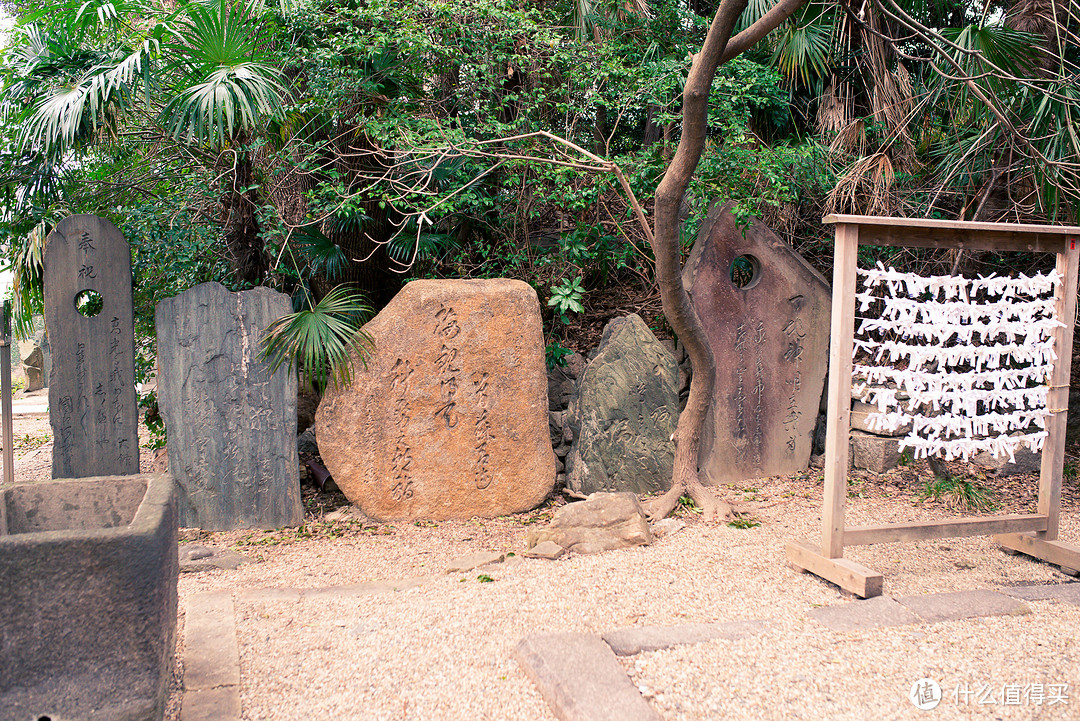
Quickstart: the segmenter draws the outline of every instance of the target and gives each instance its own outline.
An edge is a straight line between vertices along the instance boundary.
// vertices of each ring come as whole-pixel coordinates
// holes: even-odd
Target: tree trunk
[[[782,0],[752,26],[732,39],[733,28],[749,0],[723,0],[718,8],[700,52],[694,56],[683,94],[681,137],[676,152],[656,192],[653,249],[656,262],[656,274],[665,316],[690,357],[693,372],[688,401],[679,419],[675,436],[675,457],[672,488],[649,505],[649,514],[652,519],[662,518],[672,511],[681,495],[688,494],[702,509],[704,519],[710,521],[732,517],[732,508],[706,489],[699,476],[699,455],[702,430],[714,389],[715,361],[698,316],[682,283],[682,262],[679,238],[679,213],[683,198],[700,159],[706,139],[708,95],[718,66],[751,46],[801,6],[802,0]]]

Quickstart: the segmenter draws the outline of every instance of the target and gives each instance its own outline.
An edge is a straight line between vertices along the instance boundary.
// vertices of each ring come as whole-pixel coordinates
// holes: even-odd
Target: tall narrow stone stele
[[[262,333],[273,321],[291,311],[289,296],[264,287],[233,294],[218,283],[204,283],[158,304],[155,312],[158,341],[158,401],[168,434],[169,468],[177,483],[181,526],[217,530],[248,527],[273,528],[299,525],[304,520],[299,485],[296,428],[297,379],[284,364],[272,375],[269,364],[260,357]]]
[[[715,484],[796,472],[807,468],[827,365],[831,295],[827,281],[798,254],[756,219],[741,228],[727,206],[711,208],[683,272],[683,281],[707,335],[716,363],[715,389],[702,440],[701,466],[708,482]]]
[[[47,238],[44,256],[45,319],[52,351],[49,391],[50,419],[54,436],[52,477],[65,478],[137,474],[139,470],[135,384],[131,257],[129,246],[117,228],[106,220],[90,215],[73,215],[62,220]]]
[[[409,283],[365,328],[375,342],[374,354],[363,365],[354,353],[352,385],[347,389],[329,387],[316,414],[316,431],[323,460],[341,490],[370,517],[381,520],[492,517],[531,509],[543,501],[555,484],[555,461],[548,430],[547,385],[539,304],[533,288],[518,280],[420,280]]]

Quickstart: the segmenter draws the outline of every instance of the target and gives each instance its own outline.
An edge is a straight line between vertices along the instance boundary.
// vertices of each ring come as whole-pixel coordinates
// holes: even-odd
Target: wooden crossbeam
[[[818,548],[803,540],[789,541],[786,548],[786,556],[789,563],[797,569],[810,572],[833,583],[847,591],[864,598],[882,595],[883,579],[882,575],[862,565],[841,557],[829,558],[821,554]]]
[[[843,546],[866,545],[878,543],[916,541],[941,538],[1033,531],[1045,531],[1048,526],[1048,516],[1035,514],[1012,514],[992,517],[974,517],[934,521],[886,524],[845,528],[843,536]]]
[[[1022,533],[1012,533],[1014,534],[995,535],[994,540],[1006,547],[1056,565],[1067,571],[1080,571],[1080,546],[1065,542],[1041,539],[1036,534]]]

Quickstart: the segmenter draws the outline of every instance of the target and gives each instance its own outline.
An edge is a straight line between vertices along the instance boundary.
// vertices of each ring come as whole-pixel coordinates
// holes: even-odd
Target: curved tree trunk
[[[656,261],[656,273],[665,315],[674,332],[687,351],[693,371],[688,401],[680,417],[675,435],[675,457],[672,488],[650,505],[649,514],[652,519],[663,518],[674,508],[680,496],[687,494],[701,507],[705,520],[718,520],[732,516],[731,506],[719,500],[702,484],[699,474],[699,456],[703,426],[714,390],[715,361],[698,316],[682,283],[682,262],[679,238],[679,210],[691,178],[697,167],[706,140],[708,96],[717,67],[752,45],[777,26],[801,5],[803,0],[781,0],[753,26],[732,38],[733,28],[749,0],[724,0],[719,6],[700,52],[695,55],[683,92],[682,131],[677,150],[657,190],[655,198],[655,228],[652,245]]]

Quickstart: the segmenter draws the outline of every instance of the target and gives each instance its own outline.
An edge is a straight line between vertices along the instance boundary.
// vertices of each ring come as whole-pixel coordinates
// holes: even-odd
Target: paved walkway
[[[628,676],[617,658],[717,639],[736,640],[764,632],[770,624],[769,618],[724,623],[626,627],[600,635],[581,633],[540,633],[520,640],[513,655],[559,719],[566,721],[656,721],[660,718]],[[848,633],[889,626],[926,625],[979,617],[1033,614],[1026,602],[1052,600],[1080,607],[1080,583],[1045,584],[896,597],[882,596],[811,609],[806,616],[835,632]],[[238,721],[241,717],[240,691],[241,673],[232,591],[213,591],[193,595],[189,601],[185,623],[184,690],[181,721]],[[237,592],[239,603],[313,601],[400,592],[426,583],[428,576],[392,582],[382,581],[315,589],[267,588]]]

